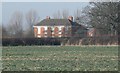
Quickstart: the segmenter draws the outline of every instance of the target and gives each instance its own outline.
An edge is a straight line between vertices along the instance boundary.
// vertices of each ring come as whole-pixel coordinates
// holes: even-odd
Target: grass
[[[6,71],[117,71],[118,69],[118,47],[116,46],[10,46],[6,47],[3,47],[2,53],[3,65],[3,70]]]

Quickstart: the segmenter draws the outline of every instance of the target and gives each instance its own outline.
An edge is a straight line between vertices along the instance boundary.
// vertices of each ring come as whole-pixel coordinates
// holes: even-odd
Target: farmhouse
[[[83,36],[81,37],[87,36],[87,28],[82,25],[78,24],[78,23],[73,21],[73,17],[71,16],[68,17],[68,19],[52,19],[48,16],[47,15],[46,19],[45,19],[33,26],[34,28],[34,36],[38,38],[53,37],[78,37]]]

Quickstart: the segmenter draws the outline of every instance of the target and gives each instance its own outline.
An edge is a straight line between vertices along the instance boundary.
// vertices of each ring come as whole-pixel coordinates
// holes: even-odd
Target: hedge
[[[105,36],[99,36],[101,37],[95,36],[97,37],[87,37],[83,38],[77,37],[61,38],[2,38],[2,45],[5,46],[17,46],[22,45],[20,46],[31,45],[62,45],[60,44],[65,45],[99,45],[97,44],[102,45],[109,45],[107,44],[112,45],[118,45],[118,37],[116,36],[109,36],[103,37]]]

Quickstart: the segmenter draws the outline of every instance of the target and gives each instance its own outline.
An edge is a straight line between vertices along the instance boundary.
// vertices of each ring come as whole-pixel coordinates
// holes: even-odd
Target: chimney
[[[50,16],[46,16],[46,19],[50,19]]]
[[[73,21],[73,17],[71,16],[70,16],[67,18],[71,21]]]

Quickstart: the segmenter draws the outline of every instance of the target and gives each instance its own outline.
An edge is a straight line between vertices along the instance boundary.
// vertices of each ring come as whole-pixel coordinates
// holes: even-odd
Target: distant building
[[[73,22],[73,17],[71,16],[68,17],[68,19],[52,19],[48,16],[47,15],[46,19],[43,20],[37,24],[33,26],[34,28],[34,36],[38,38],[53,37],[80,37],[80,36],[84,37],[88,35],[87,29],[88,31],[88,29],[82,25],[78,24],[77,22]]]

